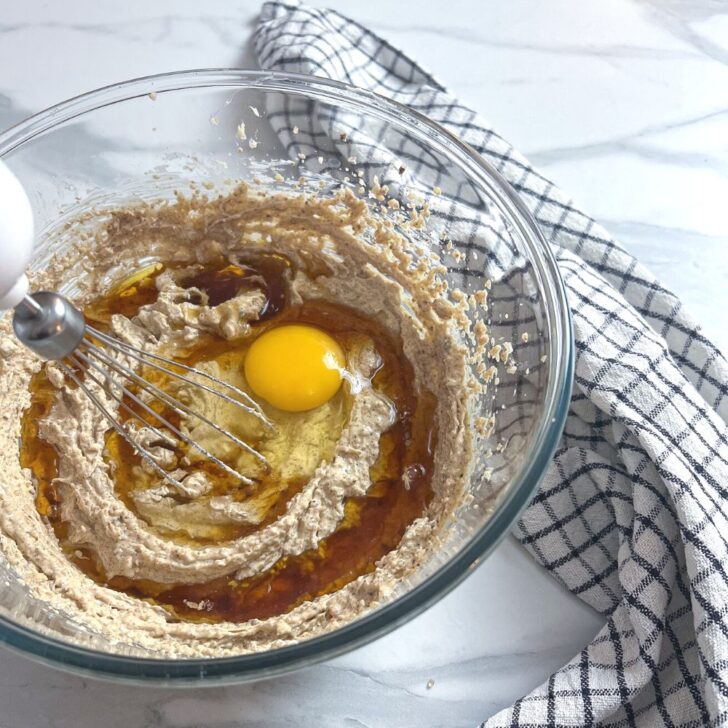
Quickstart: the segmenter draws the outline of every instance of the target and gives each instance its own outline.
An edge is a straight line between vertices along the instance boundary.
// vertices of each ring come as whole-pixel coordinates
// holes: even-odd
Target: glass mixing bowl
[[[206,70],[159,75],[110,86],[72,99],[38,114],[0,135],[0,155],[29,191],[38,231],[32,269],[39,269],[70,242],[53,233],[83,206],[123,205],[134,199],[155,198],[193,182],[218,184],[261,176],[290,179],[304,173],[324,180],[327,187],[350,183],[359,170],[371,184],[375,173],[390,184],[393,196],[414,188],[434,200],[432,218],[437,233],[429,241],[447,267],[450,286],[471,293],[489,284],[490,325],[493,338],[513,342],[518,366],[478,403],[482,414],[497,414],[492,457],[479,459],[470,482],[471,499],[455,515],[440,550],[405,582],[389,601],[342,628],[285,648],[221,659],[158,659],[154,654],[129,656],[122,645],[111,645],[101,636],[81,632],[71,616],[55,612],[31,596],[0,555],[0,639],[29,655],[71,670],[129,680],[175,682],[240,681],[274,675],[336,655],[376,638],[411,618],[448,592],[498,544],[535,491],[559,439],[570,398],[573,363],[573,340],[564,290],[555,261],[527,209],[499,174],[472,150],[440,126],[404,106],[342,84],[306,76],[232,70]],[[452,239],[454,249],[441,245],[440,236]]]

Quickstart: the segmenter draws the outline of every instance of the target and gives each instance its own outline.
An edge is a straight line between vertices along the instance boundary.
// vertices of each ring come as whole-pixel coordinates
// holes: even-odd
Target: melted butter
[[[31,470],[37,485],[37,508],[52,526],[69,559],[97,582],[165,607],[173,618],[198,621],[244,621],[281,615],[307,600],[335,591],[374,568],[378,560],[398,545],[408,525],[424,513],[432,497],[431,480],[433,463],[435,398],[428,393],[419,395],[411,388],[415,377],[398,341],[374,320],[344,306],[314,300],[296,308],[287,304],[286,285],[290,262],[280,256],[269,255],[244,263],[219,260],[185,279],[185,285],[203,291],[213,305],[254,287],[264,291],[267,301],[261,321],[255,325],[253,335],[235,343],[204,335],[182,362],[199,368],[214,363],[228,379],[242,372],[245,353],[252,338],[271,326],[294,322],[315,325],[333,336],[347,350],[366,340],[374,341],[382,362],[371,383],[391,400],[396,410],[396,423],[380,437],[379,458],[370,470],[372,485],[366,496],[347,500],[344,519],[335,532],[308,553],[283,558],[268,571],[242,582],[226,577],[198,584],[173,586],[119,577],[107,578],[91,550],[67,542],[67,526],[61,518],[61,495],[54,483],[57,456],[53,448],[39,438],[37,423],[49,414],[55,394],[42,369],[31,381],[32,403],[23,418],[21,464]],[[284,480],[276,470],[260,474],[252,486],[242,484],[210,461],[195,461],[194,468],[204,470],[212,486],[210,496],[226,496],[249,505],[260,517],[257,523],[208,525],[203,529],[159,529],[151,519],[148,524],[162,536],[194,546],[229,541],[255,532],[276,520],[310,477],[310,466],[305,473],[289,472]],[[107,328],[111,315],[118,313],[128,317],[156,298],[155,278],[164,267],[157,263],[138,272],[86,308],[86,317],[101,328]],[[159,484],[159,476],[145,471],[131,446],[113,430],[107,434],[106,453],[118,497],[141,518],[134,494]],[[308,445],[316,451],[316,460],[328,458],[350,411],[350,397],[344,387],[332,402],[331,415],[318,420],[319,431],[307,431]],[[278,438],[279,453],[265,453],[276,463],[296,444],[289,440],[301,432],[284,419],[300,417],[300,413],[269,412],[284,436]],[[180,417],[160,406],[161,413],[179,426]],[[265,443],[254,439],[250,443],[264,449]]]

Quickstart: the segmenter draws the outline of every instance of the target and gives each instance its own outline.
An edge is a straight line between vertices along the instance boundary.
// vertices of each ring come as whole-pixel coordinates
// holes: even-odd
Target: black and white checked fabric
[[[680,301],[566,196],[538,172],[480,117],[449,95],[444,87],[412,60],[359,24],[333,11],[274,2],[264,4],[255,35],[255,47],[262,68],[327,76],[401,101],[449,128],[496,166],[527,204],[553,249],[564,279],[573,316],[577,352],[574,394],[564,435],[542,487],[517,526],[516,535],[531,553],[573,592],[607,617],[607,624],[590,644],[535,691],[486,721],[483,726],[728,726],[728,364],[683,310]],[[356,133],[356,120],[319,118],[317,131],[303,141],[314,150],[339,151],[340,132]],[[366,155],[383,180],[397,183],[392,171],[400,161]],[[305,119],[308,109],[287,109],[288,118],[278,130],[284,142],[293,117]],[[468,189],[445,190],[450,199],[468,201]],[[492,243],[503,243],[503,230],[493,230]],[[504,267],[518,270],[518,260],[510,260]],[[433,163],[433,184],[437,184],[437,168]],[[494,256],[503,263],[503,250]]]

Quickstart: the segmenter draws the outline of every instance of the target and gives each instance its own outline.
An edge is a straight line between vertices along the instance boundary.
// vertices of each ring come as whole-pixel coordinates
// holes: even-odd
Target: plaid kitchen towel
[[[728,726],[728,364],[685,312],[679,300],[564,194],[538,172],[477,114],[459,103],[433,76],[384,40],[337,12],[272,1],[264,5],[255,34],[255,49],[262,68],[324,76],[377,92],[420,111],[458,135],[500,171],[530,208],[556,258],[567,289],[576,342],[575,388],[563,437],[542,486],[516,528],[517,537],[541,564],[576,594],[607,617],[606,625],[590,644],[539,688],[488,720],[483,726]]]

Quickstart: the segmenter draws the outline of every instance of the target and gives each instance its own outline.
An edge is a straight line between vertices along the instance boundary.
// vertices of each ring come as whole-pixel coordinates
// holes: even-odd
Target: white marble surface
[[[723,0],[508,0],[450,0],[446,3],[380,0],[336,2],[336,6],[415,55],[466,101],[484,113],[511,140],[584,205],[681,296],[709,336],[728,351],[725,311],[728,296],[728,4]],[[109,728],[143,726],[226,728],[234,726],[423,726],[472,726],[538,684],[574,654],[600,628],[601,619],[544,574],[510,538],[467,581],[421,617],[379,641],[333,661],[282,678],[245,686],[188,691],[118,686],[70,676],[0,649],[0,728]],[[258,2],[171,0],[68,0],[53,2],[4,0],[0,17],[0,128],[76,93],[133,76],[195,67],[254,66],[249,40]]]

